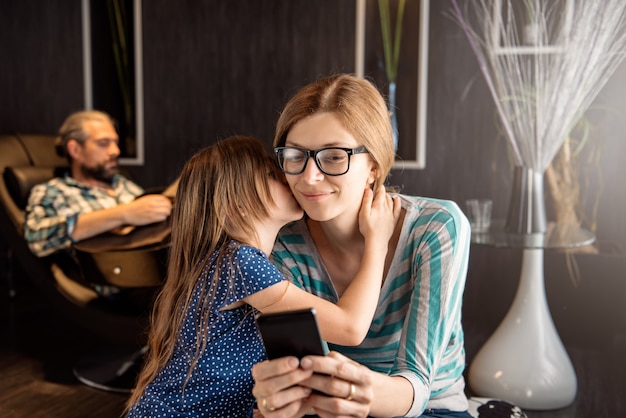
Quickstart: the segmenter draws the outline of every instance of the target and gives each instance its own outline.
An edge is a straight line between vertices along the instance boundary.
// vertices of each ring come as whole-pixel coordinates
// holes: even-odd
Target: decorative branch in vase
[[[396,86],[401,41],[404,11],[406,0],[399,0],[396,14],[393,38],[391,28],[392,26],[389,0],[378,0],[384,56],[386,76],[389,84],[388,87],[389,91],[388,102],[394,138],[394,149],[398,150],[398,128],[396,108]]]
[[[545,178],[555,219],[558,223],[574,228],[582,227],[584,222],[592,232],[596,232],[596,216],[601,193],[601,187],[591,187],[581,181],[581,177],[588,175],[584,170],[594,170],[594,174],[598,177],[598,183],[602,183],[602,173],[600,169],[598,159],[602,144],[597,140],[591,142],[591,124],[587,117],[582,117],[572,132],[565,139],[561,147],[545,172]],[[562,250],[567,253],[597,253],[599,248],[594,244]],[[584,200],[591,199],[592,207],[591,216],[586,216],[582,208]],[[582,161],[582,152],[587,147],[587,161]],[[577,274],[572,274],[572,278],[577,282]]]
[[[580,226],[580,217],[573,213],[572,201],[578,200],[577,172],[566,166],[575,160],[566,141],[573,129],[584,117],[585,113],[626,55],[626,3],[622,0],[591,1],[511,0],[451,0],[453,4],[453,15],[466,35],[494,101],[516,167],[536,173],[542,177],[546,172],[553,200],[557,200],[557,224],[566,228]],[[569,185],[568,191],[554,185]],[[554,157],[564,149],[557,162]],[[543,194],[534,197],[543,202]],[[562,163],[557,171],[556,162]]]
[[[507,238],[522,237],[522,265],[518,287],[513,301],[503,320],[474,358],[468,372],[469,385],[479,396],[506,399],[530,410],[556,410],[570,405],[575,399],[578,387],[576,373],[552,319],[544,288],[544,249],[582,245],[592,242],[596,238],[576,225],[569,231],[562,230],[569,227],[558,222],[547,227],[543,190],[544,174],[575,125],[581,119],[622,60],[626,49],[626,2],[622,0],[452,0],[455,18],[466,35],[492,97],[514,161],[513,184],[506,226]]]

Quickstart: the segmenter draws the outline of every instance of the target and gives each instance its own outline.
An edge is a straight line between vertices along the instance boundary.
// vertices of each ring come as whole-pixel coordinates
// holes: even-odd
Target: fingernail
[[[305,357],[300,360],[300,366],[305,369],[310,367],[312,366],[312,362],[310,358]]]
[[[298,367],[299,363],[298,359],[295,357],[290,357],[288,360],[288,365],[293,368],[294,368]]]

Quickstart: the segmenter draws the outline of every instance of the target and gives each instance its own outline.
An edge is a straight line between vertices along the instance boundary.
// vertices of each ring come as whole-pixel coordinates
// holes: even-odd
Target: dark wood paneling
[[[0,61],[2,68],[0,74],[0,130],[39,133],[55,132],[68,113],[80,109],[83,105],[82,48],[80,18],[80,0],[3,0],[0,6]]]
[[[141,176],[148,182],[154,179],[173,178],[186,159],[199,148],[234,133],[256,135],[271,144],[275,121],[288,96],[298,87],[326,74],[342,71],[354,72],[354,1],[263,0],[253,1],[239,0],[183,1],[156,0],[144,3],[144,73],[147,164]]]

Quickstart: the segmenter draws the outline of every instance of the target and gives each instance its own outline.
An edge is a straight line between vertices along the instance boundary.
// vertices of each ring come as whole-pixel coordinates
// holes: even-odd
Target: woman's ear
[[[367,183],[371,187],[373,187],[378,179],[379,175],[378,176],[379,171],[377,166],[373,164],[370,170]]]

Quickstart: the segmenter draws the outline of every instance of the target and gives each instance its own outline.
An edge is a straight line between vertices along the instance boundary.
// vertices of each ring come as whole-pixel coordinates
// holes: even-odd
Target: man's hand
[[[122,205],[125,224],[139,226],[164,221],[170,216],[172,208],[172,203],[170,199],[163,195],[159,194],[150,194],[138,198],[126,205]]]
[[[137,226],[146,225],[159,222],[166,220],[171,213],[172,205],[170,199],[162,195],[155,194],[141,197],[127,204],[123,204],[110,208],[88,212],[79,215],[76,225],[71,235],[75,241],[79,241],[93,237],[102,233],[111,231],[119,233],[127,226]]]

